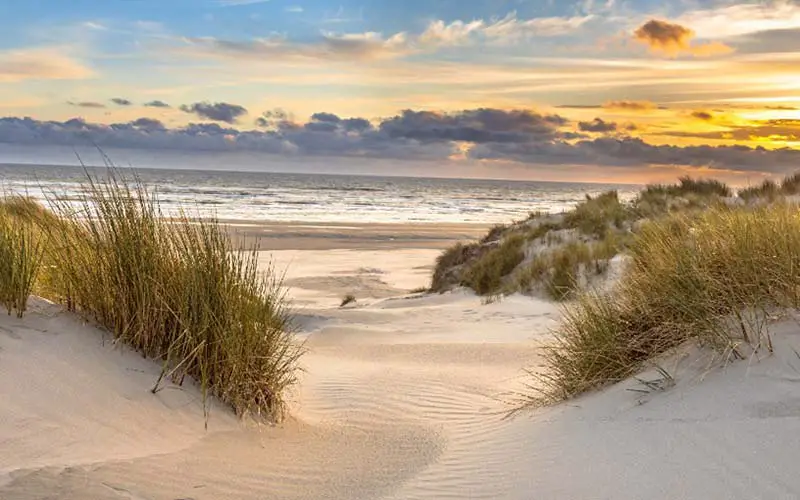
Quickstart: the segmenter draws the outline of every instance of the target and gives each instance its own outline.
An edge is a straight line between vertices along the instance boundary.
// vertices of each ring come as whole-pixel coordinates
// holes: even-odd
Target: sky
[[[800,0],[737,1],[733,0],[338,0],[29,0],[0,2],[0,162],[73,163],[77,151],[100,147],[119,162],[147,166],[504,178],[606,182],[663,182],[681,175],[712,176],[744,185],[800,169]]]

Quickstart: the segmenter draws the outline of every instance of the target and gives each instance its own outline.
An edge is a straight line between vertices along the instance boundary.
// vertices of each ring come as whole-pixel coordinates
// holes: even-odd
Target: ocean
[[[632,196],[640,187],[629,185],[462,179],[357,176],[345,175],[152,169],[136,169],[136,174],[147,185],[156,190],[163,210],[167,215],[177,213],[180,207],[204,215],[214,215],[223,220],[359,223],[503,223],[522,218],[534,211],[557,213],[572,207],[588,195],[595,195],[610,189],[617,189],[623,199]],[[0,164],[0,189],[33,197],[44,202],[51,196],[73,201],[81,195],[87,174],[82,167],[62,166]],[[105,175],[105,169],[89,169],[96,175]]]

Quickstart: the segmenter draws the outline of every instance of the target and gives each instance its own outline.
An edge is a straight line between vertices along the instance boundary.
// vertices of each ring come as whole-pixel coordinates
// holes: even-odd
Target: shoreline
[[[300,221],[296,222],[276,221],[260,221],[221,219],[220,223],[228,228],[228,232],[236,242],[249,246],[255,244],[258,251],[285,250],[336,250],[340,249],[361,250],[411,249],[444,249],[456,242],[479,239],[491,228],[492,224],[456,223],[392,223],[358,222],[353,223]]]

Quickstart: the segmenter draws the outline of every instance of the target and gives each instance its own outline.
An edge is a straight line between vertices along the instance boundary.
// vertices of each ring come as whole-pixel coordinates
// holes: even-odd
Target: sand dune
[[[290,264],[285,278],[299,309],[300,336],[309,348],[301,383],[292,397],[292,419],[276,427],[244,426],[222,409],[213,407],[207,432],[197,392],[189,386],[149,393],[159,367],[104,341],[102,333],[51,306],[42,305],[23,319],[0,317],[0,466],[2,499],[77,498],[120,499],[401,499],[480,498],[659,499],[800,498],[800,484],[793,458],[800,441],[800,360],[793,349],[800,346],[797,324],[781,324],[774,357],[717,368],[701,351],[690,349],[663,362],[676,379],[675,386],[649,395],[639,391],[645,386],[633,380],[552,409],[504,419],[508,397],[528,381],[522,369],[536,365],[539,349],[560,316],[555,305],[517,295],[489,305],[467,292],[430,296],[407,295],[408,290],[426,284],[436,250],[383,250],[278,251],[272,256],[279,270]],[[356,305],[338,308],[343,293],[355,293]]]

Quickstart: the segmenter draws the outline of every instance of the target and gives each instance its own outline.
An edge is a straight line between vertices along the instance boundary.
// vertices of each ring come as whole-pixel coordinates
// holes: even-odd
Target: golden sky
[[[375,160],[376,172],[560,180],[605,180],[639,182],[674,178],[675,174],[713,175],[745,183],[794,171],[800,159],[800,4],[794,0],[738,1],[556,0],[412,0],[397,4],[376,0],[333,2],[320,1],[196,0],[109,2],[44,0],[35,3],[9,2],[0,8],[0,117],[0,143],[14,146],[12,154],[0,146],[0,162],[34,158],[40,148],[95,143],[110,149],[173,153],[246,153],[251,164],[262,157],[277,169],[292,170],[293,163],[326,163],[328,170],[345,172],[350,164]]]

